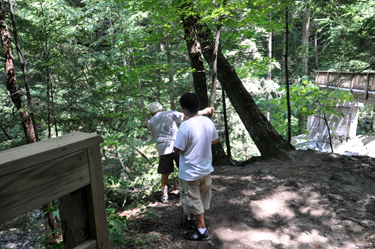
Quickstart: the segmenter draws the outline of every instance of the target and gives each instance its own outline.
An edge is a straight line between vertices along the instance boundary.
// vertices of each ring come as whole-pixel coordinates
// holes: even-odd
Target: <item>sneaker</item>
[[[186,224],[186,229],[190,230],[198,228],[196,226],[196,224],[195,220],[187,220],[185,224]]]
[[[198,229],[197,229],[192,232],[185,233],[184,236],[185,238],[189,240],[202,241],[206,241],[211,239],[210,235],[207,228],[206,232],[203,234],[201,234]]]
[[[188,220],[188,216],[185,214],[183,218],[183,223],[180,225],[188,230],[194,230],[198,227],[196,227],[196,223],[195,220]],[[209,223],[207,219],[205,219],[205,225],[208,229],[209,226]]]
[[[184,215],[184,220],[183,227],[184,227],[189,230],[194,230],[196,229],[196,225],[195,220],[189,220],[187,215]]]
[[[162,196],[161,198],[161,202],[164,204],[169,203],[168,196]]]

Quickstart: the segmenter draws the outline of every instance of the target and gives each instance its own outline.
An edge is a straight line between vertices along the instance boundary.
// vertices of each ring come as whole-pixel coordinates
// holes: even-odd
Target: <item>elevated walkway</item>
[[[336,108],[346,115],[343,117],[339,117],[336,115],[328,115],[328,123],[330,130],[327,129],[327,126],[321,118],[314,116],[308,117],[307,128],[310,137],[308,138],[310,145],[325,151],[331,151],[329,137],[329,131],[331,134],[333,147],[335,152],[340,150],[342,146],[347,139],[354,139],[356,135],[359,111],[359,105],[366,104],[375,105],[375,73],[368,72],[366,73],[342,72],[320,71],[315,71],[315,83],[318,84],[321,89],[331,88],[332,89],[338,89],[351,92],[354,98],[359,103],[352,103],[348,102],[342,103],[337,103]]]
[[[351,92],[355,100],[360,103],[375,105],[375,73],[369,72],[365,73],[343,72],[319,71],[315,71],[315,82],[322,88],[336,88]]]

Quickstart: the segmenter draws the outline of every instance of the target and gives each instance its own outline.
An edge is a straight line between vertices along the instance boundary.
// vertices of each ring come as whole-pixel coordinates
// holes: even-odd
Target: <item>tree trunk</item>
[[[168,79],[169,79],[168,83],[169,83],[168,87],[170,95],[170,104],[171,110],[176,110],[175,100],[174,93],[175,92],[174,88],[174,84],[172,68],[171,49],[171,45],[168,37],[165,42],[166,44],[167,62],[170,68],[170,69],[168,72]]]
[[[191,15],[187,17],[183,15],[182,19],[185,32],[185,40],[187,44],[190,61],[193,72],[193,77],[195,93],[198,95],[200,102],[200,108],[201,110],[207,107],[209,103],[207,91],[206,76],[202,57],[201,48],[198,39],[195,21],[197,20]],[[227,165],[231,163],[223,148],[221,142],[212,145],[213,165]],[[210,55],[213,55],[212,51]]]
[[[203,60],[201,54],[201,47],[198,41],[197,32],[195,28],[195,21],[194,17],[190,15],[190,16],[186,17],[184,16],[182,17],[185,34],[185,40],[187,44],[188,51],[191,67],[193,70],[192,74],[193,76],[194,86],[195,92],[198,96],[200,101],[200,110],[206,108],[209,104],[207,90],[206,75]]]
[[[287,96],[288,124],[288,134],[287,134],[289,143],[291,140],[291,113],[290,98],[289,81],[288,62],[288,56],[289,36],[289,22],[288,24],[289,18],[288,11],[288,7],[286,7],[285,14],[286,31],[285,32],[285,52],[284,56],[285,60],[285,78],[286,82]]]
[[[219,23],[217,27],[217,30],[214,42],[213,58],[211,67],[212,69],[211,91],[210,104],[209,106],[214,107],[216,93],[217,69],[217,56],[219,48],[220,39],[220,35],[222,26],[223,16],[220,16],[219,19]]]
[[[223,88],[222,89],[222,97],[223,113],[224,117],[225,133],[226,144],[227,150],[227,154],[230,159],[231,157],[232,159],[230,146],[229,131],[227,119],[226,104],[225,92]]]
[[[55,134],[57,138],[58,136],[58,131],[56,119],[56,116],[54,104],[54,93],[53,82],[51,79],[51,108],[53,119],[54,126],[55,130]]]
[[[303,48],[301,61],[302,67],[302,74],[307,76],[309,75],[308,68],[308,62],[309,56],[308,58],[309,50],[309,41],[310,21],[310,12],[308,8],[304,14],[303,13],[302,34],[302,46]]]
[[[6,23],[5,18],[5,14],[3,6],[2,1],[0,0],[0,23],[1,21],[0,29],[2,44],[4,51],[5,64],[6,78],[6,85],[9,92],[12,100],[20,114],[27,142],[28,143],[32,143],[36,142],[36,139],[33,122],[29,114],[24,105],[18,86],[16,78],[15,69],[13,61],[12,46],[9,32]]]
[[[316,32],[315,30],[314,38],[315,54],[315,68],[317,71],[319,67],[318,52],[318,38],[317,34],[318,34],[319,25],[317,22]]]
[[[289,143],[279,134],[276,131],[260,110],[251,96],[246,90],[234,69],[219,49],[217,62],[218,70],[218,78],[221,84],[228,96],[231,102],[261,154],[262,159],[280,158],[284,158],[285,154],[285,151],[294,150],[294,147]],[[191,27],[192,30],[197,29],[199,36],[199,40],[202,47],[202,52],[206,60],[211,64],[213,52],[212,40],[212,33],[209,29],[206,24],[199,24],[195,27]],[[188,25],[193,25],[198,23],[199,17],[194,15],[195,22],[189,22]]]
[[[309,74],[308,67],[309,55],[308,57],[309,51],[309,43],[310,23],[310,11],[308,6],[306,10],[303,14],[302,33],[302,55],[301,62],[302,74],[306,76],[310,75]],[[298,127],[299,125],[298,132],[300,134],[304,132],[306,121],[306,117],[302,115],[299,114],[298,117],[299,122]]]
[[[46,81],[47,87],[47,118],[48,134],[48,138],[50,138],[52,137],[51,126],[52,126],[51,121],[51,104],[50,95],[51,91],[50,76],[50,72],[48,64],[48,56],[47,54],[45,55],[47,67],[47,83]]]
[[[47,243],[54,243],[54,240],[58,237],[60,233],[57,230],[59,227],[57,222],[51,211],[53,204],[53,202],[52,201],[42,206],[44,212],[45,226],[45,231]]]
[[[271,60],[272,56],[272,32],[269,32],[268,47],[268,56]],[[267,80],[269,80],[269,82],[272,78],[272,70],[270,67],[267,72]],[[271,93],[269,91],[266,96],[266,101],[269,101],[271,97]],[[270,113],[268,110],[266,113],[266,117],[269,122],[270,119]]]
[[[19,45],[18,36],[13,8],[12,0],[8,0],[9,3],[10,13],[12,21],[13,31],[15,43],[17,49],[18,55],[20,61],[21,67],[23,73],[27,99],[28,103],[28,106],[30,110],[29,116],[30,114],[33,123],[34,133],[35,133],[36,141],[39,141],[39,139],[35,117],[31,99],[31,96],[29,87],[29,83],[27,75],[26,65],[24,57]]]

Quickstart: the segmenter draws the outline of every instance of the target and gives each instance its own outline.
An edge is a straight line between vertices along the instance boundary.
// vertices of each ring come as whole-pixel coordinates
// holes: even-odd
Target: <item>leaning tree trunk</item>
[[[190,23],[196,21],[192,15],[186,16],[182,16],[182,19],[185,32],[185,40],[187,44],[188,52],[192,70],[193,70],[193,77],[195,93],[197,94],[200,101],[200,109],[203,109],[209,106],[209,101],[207,91],[207,86],[205,70],[203,62],[201,50],[201,46],[198,40],[197,33],[196,28],[195,30],[196,25],[194,23]],[[221,142],[212,145],[213,165],[227,165],[231,163],[223,148]]]
[[[0,29],[2,44],[4,52],[5,63],[6,79],[6,85],[9,92],[11,98],[13,102],[20,114],[27,142],[28,143],[32,143],[36,142],[36,138],[33,123],[31,118],[22,100],[22,97],[19,90],[16,78],[14,62],[13,61],[12,45],[9,32],[6,24],[4,8],[1,0],[0,1]]]
[[[231,102],[261,154],[262,159],[280,158],[284,158],[286,151],[294,150],[295,148],[280,135],[273,127],[263,114],[249,93],[248,93],[234,69],[219,49],[217,64],[218,70],[218,78],[221,84],[228,96]],[[213,52],[212,33],[205,23],[196,26],[195,28],[197,29],[200,43],[202,48],[202,52],[206,60],[211,64]],[[194,15],[195,21],[188,24],[198,23],[199,17]]]

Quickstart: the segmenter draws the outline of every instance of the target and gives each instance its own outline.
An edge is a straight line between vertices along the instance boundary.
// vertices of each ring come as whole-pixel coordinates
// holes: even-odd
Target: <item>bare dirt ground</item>
[[[159,200],[161,193],[157,193],[149,197],[153,213],[157,214],[159,218],[152,218],[139,216],[139,210],[134,209],[121,212],[131,221],[131,225],[136,232],[138,238],[144,240],[148,248],[183,248],[187,249],[196,248],[204,249],[213,248],[231,249],[240,248],[288,248],[292,249],[325,248],[349,249],[360,248],[375,248],[375,172],[375,158],[367,157],[346,156],[322,153],[314,151],[293,151],[291,154],[292,160],[286,161],[274,160],[249,164],[244,166],[217,166],[212,175],[213,181],[211,207],[207,212],[205,216],[212,239],[204,242],[188,241],[183,238],[183,234],[186,230],[180,226],[181,209],[177,186],[171,186],[170,204],[161,204]],[[123,245],[115,248],[125,248]]]

